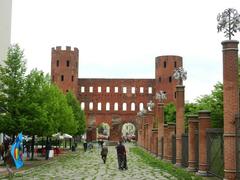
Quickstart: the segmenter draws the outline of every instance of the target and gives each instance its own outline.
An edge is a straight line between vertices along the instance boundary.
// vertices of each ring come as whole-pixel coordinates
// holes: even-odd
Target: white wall
[[[0,63],[2,63],[3,59],[6,59],[6,56],[8,48],[10,44],[11,36],[11,18],[12,4],[12,0],[0,0]]]

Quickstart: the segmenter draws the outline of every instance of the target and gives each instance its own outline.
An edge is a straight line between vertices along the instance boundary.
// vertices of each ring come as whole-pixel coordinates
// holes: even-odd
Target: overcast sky
[[[178,55],[183,57],[183,65],[188,74],[188,79],[184,82],[186,90],[185,95],[187,100],[191,102],[201,95],[210,94],[213,87],[218,81],[222,82],[222,50],[221,41],[225,40],[223,33],[217,33],[217,22],[216,18],[218,13],[222,12],[227,8],[235,8],[240,12],[240,0],[220,0],[216,1],[212,0],[150,0],[13,0],[12,15],[12,43],[18,43],[24,51],[28,70],[36,68],[50,74],[51,52],[51,48],[57,46],[70,46],[79,48],[79,77],[84,78],[155,78],[155,57],[163,55]],[[233,39],[240,39],[239,32]]]

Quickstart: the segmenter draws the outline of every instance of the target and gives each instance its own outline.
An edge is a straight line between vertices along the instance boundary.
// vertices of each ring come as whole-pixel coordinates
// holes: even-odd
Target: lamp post
[[[184,132],[184,90],[185,86],[183,86],[183,80],[186,80],[187,78],[187,73],[182,67],[178,67],[180,68],[175,69],[173,75],[173,77],[174,79],[179,81],[179,85],[176,86],[176,166],[181,166],[182,158],[182,135]]]

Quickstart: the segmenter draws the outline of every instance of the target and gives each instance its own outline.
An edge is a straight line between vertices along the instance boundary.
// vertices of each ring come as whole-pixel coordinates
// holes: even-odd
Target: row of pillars
[[[177,139],[176,128],[176,123],[164,124],[163,117],[158,120],[158,127],[157,134],[158,144],[149,144],[152,142],[156,142],[154,133],[156,132],[151,130],[153,121],[152,113],[148,113],[142,117],[141,122],[138,133],[138,144],[153,154],[157,155],[159,158],[164,160],[168,162],[173,162],[173,146],[172,139],[173,135],[176,135],[176,166],[182,166],[182,152],[179,152],[179,144],[182,145],[182,138]],[[189,139],[188,144],[189,149],[188,150],[189,164],[188,171],[197,171],[198,166],[198,174],[205,176],[207,175],[207,154],[206,149],[207,145],[206,138],[206,129],[211,127],[210,115],[210,111],[199,111],[199,115],[188,115],[188,125],[189,129],[188,134]],[[199,164],[197,164],[196,155],[196,149],[195,145],[196,141],[200,142],[199,143]],[[163,103],[159,103],[157,107],[158,112],[163,112]],[[197,130],[199,134],[199,139],[197,140],[195,134]]]
[[[164,125],[164,103],[158,103],[154,111],[155,112],[149,112],[144,116],[139,118],[138,144],[151,152],[156,154],[161,158],[168,161],[172,161],[172,135],[176,134],[176,166],[181,166],[182,160],[182,136],[184,132],[184,85],[177,85],[176,88],[176,125],[174,124]],[[230,40],[222,42],[223,48],[223,75],[224,107],[224,179],[232,180],[237,178],[236,158],[236,128],[235,115],[239,112],[238,79],[238,41]],[[196,170],[196,164],[195,149],[194,145],[195,141],[195,130],[198,130],[199,134],[199,163],[198,174],[203,175],[207,175],[206,129],[210,127],[210,112],[206,111],[200,111],[198,116],[189,116],[189,132],[188,130],[189,137],[189,165],[188,169],[192,171]],[[156,132],[153,126],[154,119],[157,119],[157,141],[155,136]],[[152,144],[152,142],[158,142],[156,144]],[[152,140],[153,136],[155,140]]]

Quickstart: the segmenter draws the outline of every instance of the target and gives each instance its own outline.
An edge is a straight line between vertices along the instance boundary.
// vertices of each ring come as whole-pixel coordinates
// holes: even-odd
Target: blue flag
[[[23,161],[21,155],[22,151],[21,147],[21,143],[23,138],[22,133],[19,133],[18,137],[16,139],[14,144],[12,145],[11,150],[11,155],[13,159],[14,163],[16,167],[16,169],[18,169],[22,167],[23,165]]]

